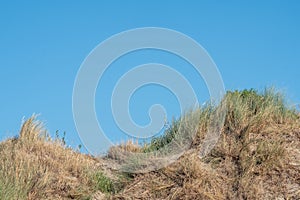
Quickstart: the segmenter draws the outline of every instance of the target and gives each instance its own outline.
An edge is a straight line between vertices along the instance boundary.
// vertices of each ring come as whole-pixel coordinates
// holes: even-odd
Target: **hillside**
[[[201,108],[195,112],[199,117],[199,128],[188,151],[172,164],[156,171],[141,173],[120,172],[116,170],[109,164],[118,160],[121,151],[138,152],[147,152],[159,149],[166,145],[179,134],[176,128],[180,121],[174,121],[164,135],[143,146],[139,146],[130,141],[124,144],[111,148],[106,157],[99,158],[82,154],[78,151],[66,147],[63,140],[58,138],[54,139],[50,138],[40,122],[34,116],[23,123],[19,136],[0,143],[0,199],[142,199],[266,199],[300,199],[300,116],[297,110],[288,106],[283,96],[279,93],[269,90],[260,93],[254,90],[239,91],[228,92],[223,102],[226,107],[226,116],[221,135],[216,145],[209,154],[202,158],[198,156],[209,121],[216,108],[208,106]]]

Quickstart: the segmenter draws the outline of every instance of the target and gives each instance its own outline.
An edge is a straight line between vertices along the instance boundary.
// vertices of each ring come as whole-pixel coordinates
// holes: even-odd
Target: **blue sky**
[[[35,113],[41,114],[39,118],[45,122],[46,127],[52,135],[58,130],[67,132],[67,143],[74,147],[81,143],[77,134],[72,115],[72,95],[74,80],[81,64],[85,58],[94,47],[104,40],[113,35],[126,30],[141,27],[162,27],[177,30],[193,38],[205,48],[218,66],[222,76],[227,90],[250,88],[262,89],[266,86],[274,86],[285,91],[293,103],[300,103],[300,86],[299,82],[300,72],[300,3],[295,1],[171,1],[22,1],[1,1],[0,6],[0,89],[1,93],[0,104],[0,140],[18,134],[22,117],[28,117]],[[142,51],[120,60],[103,81],[104,86],[99,85],[96,97],[96,104],[98,119],[104,122],[104,128],[111,132],[119,131],[112,123],[112,118],[109,114],[109,89],[113,89],[111,83],[134,65],[146,62],[157,62],[166,63],[180,70],[184,62],[162,52],[152,51]],[[134,95],[135,101],[130,104],[133,117],[141,124],[147,123],[147,110],[152,103],[174,101],[170,107],[167,102],[168,118],[178,115],[176,100],[169,92],[156,87],[146,87]],[[200,96],[205,99],[205,86],[202,82],[199,86]],[[193,81],[193,71],[182,70]],[[121,65],[127,66],[120,70]]]

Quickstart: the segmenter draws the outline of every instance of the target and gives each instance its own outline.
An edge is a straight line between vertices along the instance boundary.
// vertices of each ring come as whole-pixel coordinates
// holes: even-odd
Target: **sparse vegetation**
[[[182,137],[182,130],[186,131],[190,129],[179,129],[180,123],[189,123],[186,117],[174,121],[164,135],[154,139],[148,144],[141,146],[132,141],[118,146],[112,147],[105,158],[95,158],[91,156],[81,154],[77,151],[67,148],[62,140],[51,139],[41,124],[33,117],[24,122],[18,137],[0,143],[0,199],[160,199],[300,199],[300,119],[299,112],[294,108],[289,107],[282,95],[271,89],[260,92],[252,89],[250,90],[227,92],[222,104],[226,106],[226,115],[222,133],[216,145],[209,154],[202,158],[198,156],[204,138],[213,115],[217,108],[210,105],[205,106],[191,113],[196,118],[199,125],[188,151],[175,162],[162,169],[142,174],[116,172],[104,163],[121,160],[123,152],[142,153],[156,151],[163,148],[173,140]]]

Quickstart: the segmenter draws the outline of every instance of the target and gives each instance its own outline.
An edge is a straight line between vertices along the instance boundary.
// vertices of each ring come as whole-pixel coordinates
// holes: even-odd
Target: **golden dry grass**
[[[300,125],[299,114],[295,110],[286,106],[283,98],[280,94],[268,89],[264,93],[260,94],[253,90],[228,92],[225,101],[227,109],[227,114],[221,136],[217,144],[209,154],[201,159],[198,156],[207,126],[210,112],[202,112],[200,119],[200,123],[197,137],[194,139],[191,150],[170,166],[154,172],[137,175],[132,183],[126,186],[122,192],[114,196],[115,199],[300,199]],[[164,137],[161,141],[165,141]]]
[[[53,141],[48,137],[41,123],[35,120],[35,116],[25,121],[22,127],[18,138],[10,139],[4,142],[0,143],[0,199],[84,199],[90,197],[97,189],[92,177],[94,173],[100,170],[96,165],[99,161],[89,156],[84,155],[67,148],[63,146],[61,141],[57,140]]]
[[[61,141],[49,138],[41,123],[33,117],[23,123],[19,137],[0,142],[0,199],[158,199],[281,199],[300,199],[300,118],[299,113],[285,104],[284,99],[279,93],[268,90],[263,93],[259,93],[253,90],[229,92],[224,100],[227,108],[227,113],[221,135],[216,145],[209,154],[202,158],[198,156],[208,126],[212,111],[211,107],[203,108],[199,113],[199,128],[189,150],[175,162],[164,168],[143,174],[133,173],[121,173],[114,170],[111,163],[122,161],[124,152],[132,152],[136,153],[149,152],[161,148],[173,139],[179,131],[176,120],[165,135],[144,146],[140,146],[136,143],[131,141],[111,148],[106,157],[100,158],[84,155],[65,147]]]

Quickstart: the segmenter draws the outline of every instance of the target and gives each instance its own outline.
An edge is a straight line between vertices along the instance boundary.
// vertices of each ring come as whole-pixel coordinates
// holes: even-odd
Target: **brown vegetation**
[[[300,119],[298,111],[288,107],[280,94],[268,90],[263,93],[259,93],[253,90],[228,92],[226,99],[227,114],[222,132],[217,144],[209,154],[202,158],[199,157],[199,153],[211,113],[210,109],[201,108],[198,132],[189,150],[175,162],[164,168],[146,173],[124,173],[113,170],[107,163],[117,161],[121,151],[134,152],[146,152],[160,148],[174,137],[176,124],[175,121],[165,135],[151,143],[141,147],[132,142],[111,148],[106,158],[96,158],[82,154],[66,147],[60,140],[53,140],[49,138],[40,123],[33,118],[26,121],[23,125],[18,138],[11,139],[0,143],[0,199],[194,199],[300,199]]]

